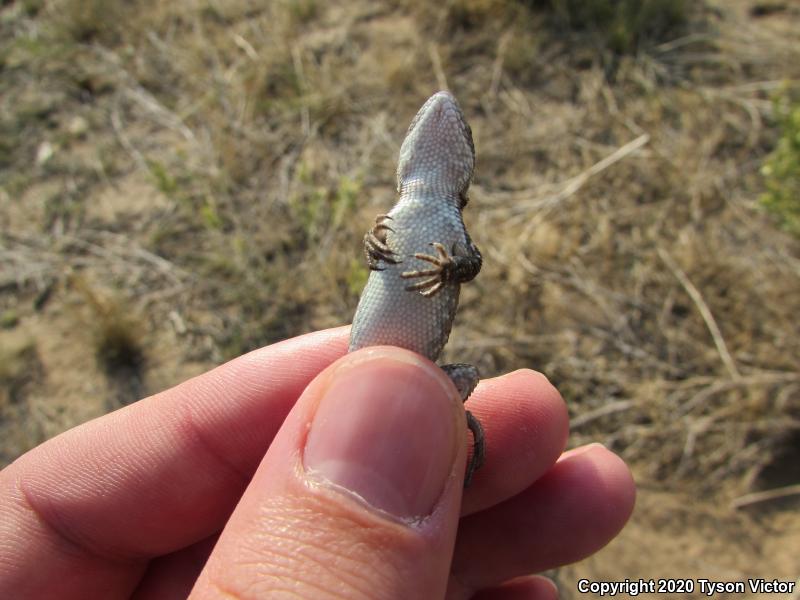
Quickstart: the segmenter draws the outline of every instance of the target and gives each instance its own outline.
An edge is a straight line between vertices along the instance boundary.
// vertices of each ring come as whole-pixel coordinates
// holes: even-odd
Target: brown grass
[[[621,52],[602,46],[593,32],[553,26],[553,15],[529,2],[466,0],[435,5],[413,1],[330,3],[315,1],[154,3],[145,10],[129,10],[123,2],[7,3],[0,22],[0,138],[0,182],[0,308],[19,317],[0,337],[22,329],[43,340],[57,326],[72,335],[62,309],[83,301],[69,279],[78,274],[117,294],[143,318],[142,393],[177,382],[182,377],[263,344],[350,321],[365,274],[359,243],[373,216],[392,205],[397,149],[414,110],[434,90],[446,84],[459,98],[475,133],[478,167],[466,219],[486,261],[479,279],[463,289],[463,304],[445,358],[475,362],[487,376],[526,366],[545,372],[561,390],[573,415],[572,444],[601,440],[633,462],[641,481],[666,488],[683,486],[727,500],[774,485],[796,457],[787,451],[800,440],[800,335],[800,245],[759,209],[760,165],[777,140],[771,98],[780,88],[800,81],[800,47],[795,42],[800,13],[791,3],[760,17],[753,1],[708,2],[676,30]],[[3,456],[12,457],[30,445],[9,440]],[[46,412],[58,430],[75,422]]]

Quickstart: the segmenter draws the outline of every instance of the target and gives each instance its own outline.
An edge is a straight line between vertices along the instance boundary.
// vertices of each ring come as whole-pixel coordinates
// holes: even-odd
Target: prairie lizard
[[[371,272],[354,317],[349,347],[350,351],[369,346],[392,345],[410,349],[436,362],[448,339],[458,304],[460,285],[473,279],[479,273],[482,263],[481,254],[468,235],[462,219],[462,212],[468,201],[467,193],[473,173],[475,156],[471,130],[455,98],[449,92],[441,91],[429,98],[413,119],[401,147],[397,173],[398,201],[388,214],[378,215],[363,242],[366,258]],[[441,367],[453,381],[464,402],[480,380],[477,368],[467,364],[448,364]],[[483,429],[470,411],[466,411],[467,424],[474,437],[473,453],[465,474],[465,487],[469,485],[475,472],[483,463],[485,451]]]

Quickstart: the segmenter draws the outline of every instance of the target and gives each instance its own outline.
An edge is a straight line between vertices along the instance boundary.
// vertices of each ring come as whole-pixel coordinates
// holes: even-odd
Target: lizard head
[[[467,201],[467,191],[473,174],[475,153],[471,130],[455,98],[449,92],[440,91],[427,100],[413,119],[401,147],[397,173],[398,192],[417,186],[425,193],[443,194],[457,202],[462,209]]]

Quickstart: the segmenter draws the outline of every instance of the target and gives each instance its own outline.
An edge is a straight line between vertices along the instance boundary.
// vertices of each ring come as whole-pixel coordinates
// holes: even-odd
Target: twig
[[[707,416],[691,423],[688,430],[681,458],[675,472],[677,478],[683,477],[690,465],[690,461],[694,453],[696,441],[698,436],[707,430],[713,419],[711,416]]]
[[[788,486],[744,495],[734,500],[731,504],[732,508],[738,509],[758,503],[798,495],[800,495],[800,484],[797,484]]]
[[[506,30],[501,36],[498,42],[497,53],[492,65],[492,72],[491,81],[489,87],[489,97],[494,99],[497,95],[503,71],[503,65],[508,45],[512,37],[512,33]]]
[[[678,280],[697,307],[712,337],[722,361],[733,379],[739,379],[741,375],[729,351],[719,328],[707,304],[699,291],[664,248],[658,247],[658,255]]]
[[[706,388],[700,391],[677,410],[677,416],[684,416],[711,397],[719,393],[742,387],[765,385],[773,385],[786,383],[790,384],[795,382],[800,381],[800,373],[765,373],[740,378],[735,380],[719,381],[709,382]],[[677,392],[670,395],[671,397],[681,392]],[[697,382],[701,385],[707,384]]]
[[[302,101],[300,105],[301,125],[304,137],[309,137],[311,129],[310,116],[310,112],[308,107],[307,92],[309,88],[305,75],[305,71],[303,66],[302,53],[299,45],[295,44],[291,48],[291,55],[293,67],[298,81],[300,85],[299,86],[303,93]]]
[[[433,43],[428,44],[428,51],[436,79],[438,85],[440,89],[445,90],[449,89],[446,77],[443,69],[440,55],[437,46]]]
[[[107,239],[117,244],[116,248],[78,237],[69,235],[58,236],[57,240],[63,240],[80,247],[99,257],[113,260],[120,259],[126,262],[131,262],[137,258],[154,267],[169,278],[176,284],[184,283],[183,279],[190,278],[189,274],[166,259],[143,248],[137,244],[121,236],[107,232],[98,231],[98,237]]]
[[[649,142],[650,138],[649,134],[643,134],[617,149],[612,153],[579,174],[567,180],[560,186],[560,190],[553,194],[526,200],[521,199],[530,194],[525,189],[507,196],[508,202],[504,202],[503,210],[507,210],[509,203],[513,205],[512,210],[521,218],[528,220],[532,210],[541,211],[539,217],[543,216],[549,209],[553,208],[577,192],[588,182],[590,178],[602,172],[641,148]],[[538,222],[537,219],[531,219],[526,231],[532,229],[531,224]],[[495,197],[501,194],[494,194]]]
[[[92,50],[98,58],[112,67],[116,76],[127,85],[121,95],[131,100],[155,117],[156,122],[166,127],[179,132],[188,142],[197,145],[198,142],[193,132],[184,122],[182,118],[162,104],[154,95],[145,89],[133,75],[125,69],[118,55],[112,51],[107,50],[98,45],[93,45]],[[165,44],[151,31],[147,36],[163,53],[168,54]],[[122,123],[117,114],[117,125]],[[117,128],[113,121],[112,113],[112,124]]]
[[[178,115],[165,107],[149,92],[140,85],[137,85],[125,91],[125,96],[153,115],[155,121],[163,126],[176,131],[180,133],[185,140],[197,146],[198,142],[193,132],[182,120]]]
[[[241,35],[236,33],[232,33],[231,36],[236,46],[243,50],[248,57],[255,62],[259,62],[259,56],[257,52],[251,44]]]
[[[146,172],[150,171],[145,158],[135,147],[125,132],[121,120],[118,106],[114,106],[110,115],[110,121],[113,129],[116,134],[121,146],[130,154],[140,169]]]
[[[691,34],[668,41],[658,45],[653,49],[657,51],[665,53],[696,42],[708,41],[713,39],[713,36],[706,34]]]
[[[569,180],[560,192],[554,196],[551,203],[558,203],[575,193],[583,187],[590,178],[600,173],[645,145],[649,142],[650,138],[649,134],[644,134],[622,146],[606,157],[593,165],[578,175]]]
[[[741,84],[729,86],[723,89],[740,92],[768,92],[798,83],[800,80],[796,79],[779,79],[777,80],[772,80],[749,82]]]
[[[575,418],[570,421],[570,429],[574,431],[590,422],[605,416],[630,409],[633,405],[633,402],[625,400],[619,400],[583,414]]]

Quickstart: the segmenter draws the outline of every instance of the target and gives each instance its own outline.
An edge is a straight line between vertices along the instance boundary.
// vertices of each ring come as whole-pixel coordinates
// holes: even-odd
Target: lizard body
[[[401,148],[397,171],[398,201],[388,214],[378,216],[374,225],[365,237],[365,252],[371,272],[354,316],[349,351],[376,345],[394,345],[414,351],[436,361],[448,339],[458,304],[460,285],[476,276],[482,265],[481,254],[468,235],[462,219],[462,211],[467,202],[467,192],[474,169],[474,148],[471,131],[454,97],[449,92],[438,92],[425,103],[412,121]],[[457,364],[441,366],[454,382],[465,401],[479,380],[477,369],[471,365]],[[465,477],[465,486],[470,484],[473,472],[483,463],[484,449],[483,432],[479,421],[467,410],[467,421],[475,440],[473,455]]]

